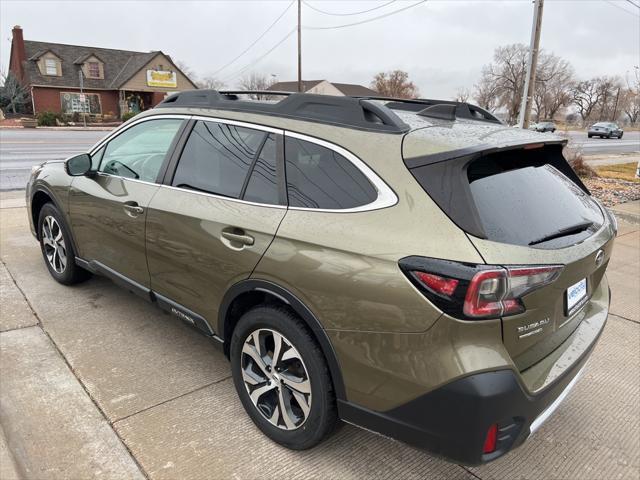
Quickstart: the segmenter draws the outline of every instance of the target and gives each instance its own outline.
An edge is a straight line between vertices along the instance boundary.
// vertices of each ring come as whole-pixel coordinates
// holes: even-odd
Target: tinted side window
[[[173,179],[172,185],[234,198],[239,198],[248,171],[266,134],[261,131],[219,123],[198,121],[194,127],[184,148]]]
[[[258,158],[255,163],[251,175],[249,179],[243,199],[249,201],[268,204],[279,204],[279,198],[276,163],[276,140],[274,134],[270,134],[267,138]]]
[[[159,119],[144,122],[130,128],[109,142],[100,162],[99,171],[123,177],[137,179],[149,182],[155,182],[167,152],[173,140],[183,121],[179,119]]]
[[[285,145],[285,160],[288,198],[289,206],[326,209],[344,209],[358,207],[372,202],[378,197],[375,189],[360,170],[348,160],[334,151],[316,144],[295,138],[287,137]]]

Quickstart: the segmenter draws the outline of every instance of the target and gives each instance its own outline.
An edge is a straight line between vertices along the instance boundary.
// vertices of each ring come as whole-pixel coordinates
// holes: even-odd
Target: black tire
[[[588,134],[588,138],[592,138],[592,135],[590,134]]]
[[[275,307],[262,305],[252,309],[242,316],[233,332],[230,347],[230,356],[233,378],[236,390],[245,409],[256,426],[270,439],[290,449],[301,450],[313,447],[322,441],[334,431],[338,423],[337,409],[333,386],[328,368],[322,352],[306,325],[291,311],[284,307]],[[283,336],[300,355],[310,384],[310,403],[309,412],[305,419],[294,429],[286,430],[284,425],[278,426],[272,424],[250,397],[248,389],[252,388],[252,392],[266,383],[258,383],[256,387],[249,387],[243,379],[243,355],[248,358],[242,351],[245,343],[255,331],[261,329],[266,338],[269,330],[274,331]],[[265,339],[264,352],[266,361],[272,361],[274,347],[269,352]],[[279,391],[277,387],[275,391],[269,392],[258,398],[263,398],[267,395],[274,395],[276,404]],[[284,385],[278,384],[282,391],[282,395],[288,394],[290,399],[294,398]],[[255,372],[255,364],[253,358],[248,359]],[[271,380],[277,385],[277,380]]]
[[[64,221],[64,217],[53,203],[46,203],[42,208],[39,214],[37,226],[37,231],[43,258],[51,276],[58,282],[65,285],[71,285],[88,279],[92,274],[75,264],[75,253],[68,229]],[[50,226],[52,217],[55,221],[52,233],[53,237],[61,235],[62,242],[56,242],[56,248],[52,247],[46,240],[45,230],[43,230],[45,222]],[[53,261],[50,261],[48,254],[49,253],[58,249],[63,255],[57,254],[53,254]],[[64,267],[61,262],[62,258],[64,258]]]
[[[623,135],[623,133],[621,132],[618,137],[618,139],[622,139]]]
[[[607,140],[608,139],[611,139],[612,138],[612,134],[610,133],[606,135]]]

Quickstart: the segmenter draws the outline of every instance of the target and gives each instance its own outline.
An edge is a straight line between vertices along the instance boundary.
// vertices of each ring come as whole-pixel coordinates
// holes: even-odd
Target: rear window
[[[461,228],[472,235],[498,242],[540,248],[559,248],[580,242],[597,231],[604,221],[601,210],[563,157],[560,145],[550,145],[546,147],[528,150],[517,149],[485,155],[475,154],[418,166],[410,169],[417,181],[446,214]]]
[[[549,247],[558,247],[578,242],[589,236],[599,228],[603,220],[599,207],[588,195],[552,165],[527,165],[510,168],[510,164],[502,159],[494,159],[489,157],[472,163],[468,170],[469,188],[482,226],[487,238],[499,242],[519,245]]]

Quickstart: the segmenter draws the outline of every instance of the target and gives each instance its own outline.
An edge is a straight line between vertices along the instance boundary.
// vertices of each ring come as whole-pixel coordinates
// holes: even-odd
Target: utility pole
[[[523,97],[520,112],[519,127],[527,129],[529,126],[529,120],[531,109],[532,100],[535,88],[535,81],[540,38],[542,17],[544,0],[534,0],[534,10],[533,23],[530,43],[529,56],[523,92]]]
[[[297,35],[298,47],[298,92],[303,93],[302,78],[302,63],[301,40],[301,0],[298,0],[297,4],[298,8],[298,20],[297,31],[298,37]]]

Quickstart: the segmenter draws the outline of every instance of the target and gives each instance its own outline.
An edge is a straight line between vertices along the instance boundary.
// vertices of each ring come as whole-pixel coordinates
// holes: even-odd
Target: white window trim
[[[226,201],[275,208],[282,208],[299,211],[334,213],[348,213],[370,211],[390,207],[398,203],[398,198],[394,191],[365,163],[349,151],[335,144],[307,135],[267,126],[246,122],[215,117],[183,114],[157,114],[138,119],[121,127],[91,148],[88,154],[92,155],[114,138],[130,128],[143,122],[161,119],[189,119],[221,123],[254,129],[307,141],[314,143],[334,151],[347,159],[372,183],[377,192],[377,198],[372,202],[358,207],[343,209],[325,209],[266,204],[251,202],[240,199],[236,199],[205,192],[199,192],[172,186],[133,179],[125,179],[136,182],[156,185],[162,188],[174,189],[193,194],[217,198]]]

